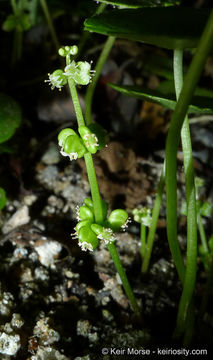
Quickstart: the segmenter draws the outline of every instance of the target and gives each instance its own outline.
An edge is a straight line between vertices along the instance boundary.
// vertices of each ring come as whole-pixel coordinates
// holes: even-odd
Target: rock
[[[3,234],[6,234],[13,230],[15,228],[26,224],[29,223],[30,219],[29,213],[29,209],[27,205],[24,205],[16,211],[12,216],[5,224],[2,229]]]
[[[39,339],[39,344],[43,346],[49,346],[49,345],[59,341],[60,340],[60,336],[59,333],[52,328],[51,319],[47,317],[46,317],[37,321],[36,325],[33,330],[34,335],[38,337]]]
[[[8,355],[12,356],[16,355],[16,354],[20,347],[21,346],[20,341],[20,336],[18,335],[9,335],[4,332],[0,332],[0,354]]]
[[[0,288],[0,315],[3,316],[8,316],[10,315],[13,308],[15,306],[14,299],[13,295],[9,292],[4,292],[2,293]]]
[[[55,258],[57,258],[62,249],[62,245],[56,241],[48,240],[45,239],[45,238],[40,241],[38,241],[35,245],[35,249],[39,256],[39,260],[43,266],[50,267],[54,268],[54,262]]]
[[[66,356],[62,355],[59,351],[54,349],[50,347],[38,347],[38,351],[36,352],[36,356],[34,356],[34,355],[29,358],[31,360],[69,360]]]
[[[48,165],[52,165],[57,164],[60,160],[60,154],[59,149],[56,143],[50,142],[49,146],[47,150],[42,157],[41,160],[44,164]]]

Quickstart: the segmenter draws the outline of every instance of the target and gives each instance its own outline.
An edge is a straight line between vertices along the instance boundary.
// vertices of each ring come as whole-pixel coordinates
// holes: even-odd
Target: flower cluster
[[[107,212],[108,210],[106,202],[102,199],[102,209],[104,220],[102,225],[95,223],[94,209],[92,200],[90,198],[86,198],[83,205],[79,208],[77,208],[77,217],[78,223],[75,228],[75,232],[72,236],[74,238],[78,238],[79,244],[83,251],[89,250],[92,251],[97,248],[100,240],[107,244],[113,243],[116,239],[114,232],[118,231],[121,229],[125,229],[128,222],[128,214],[124,209],[119,209],[113,210],[107,219]]]
[[[83,157],[88,151],[92,154],[96,154],[97,150],[101,150],[106,144],[107,138],[107,134],[106,130],[101,127],[100,125],[92,123],[88,127],[84,126],[80,126],[78,129],[80,136],[73,130],[69,128],[64,129],[59,133],[58,138],[58,142],[61,147],[61,151],[60,151],[63,156],[68,156],[71,160]]]
[[[91,69],[91,64],[86,61],[79,61],[77,62],[74,60],[71,61],[70,56],[74,56],[78,53],[78,49],[76,45],[72,46],[67,46],[59,49],[59,55],[66,57],[66,62],[67,64],[64,70],[59,69],[55,70],[52,74],[48,73],[49,79],[44,81],[47,82],[51,85],[51,89],[58,88],[60,91],[63,86],[67,84],[69,78],[73,80],[76,85],[87,85],[91,82],[92,76],[94,76],[95,71]]]
[[[151,212],[151,210],[145,207],[142,207],[138,209],[137,208],[133,210],[133,212],[134,220],[139,223],[147,227],[150,227],[152,219]]]

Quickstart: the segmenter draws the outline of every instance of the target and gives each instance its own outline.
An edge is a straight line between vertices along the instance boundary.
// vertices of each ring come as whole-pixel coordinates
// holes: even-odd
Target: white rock
[[[18,335],[9,335],[3,332],[1,333],[0,334],[0,354],[10,355],[11,356],[16,354],[20,347],[21,346],[20,341],[20,336]]]
[[[42,265],[49,267],[51,266],[52,268],[54,265],[54,260],[60,252],[62,248],[62,245],[59,243],[55,241],[45,241],[40,244],[41,245],[35,246],[35,249],[39,256],[39,261],[40,261]]]
[[[12,216],[5,224],[2,229],[2,232],[5,234],[9,233],[11,231],[17,227],[23,225],[27,224],[30,220],[29,212],[29,208],[25,205],[24,205],[16,211]]]

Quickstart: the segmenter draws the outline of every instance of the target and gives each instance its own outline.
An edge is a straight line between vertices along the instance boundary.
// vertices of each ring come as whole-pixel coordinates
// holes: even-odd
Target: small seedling
[[[91,189],[92,199],[86,198],[83,205],[77,209],[77,223],[73,237],[78,239],[79,246],[85,251],[87,250],[92,251],[98,247],[100,240],[105,243],[110,253],[132,307],[136,314],[140,316],[140,310],[116,250],[115,243],[116,237],[115,233],[121,229],[125,229],[128,221],[128,213],[122,209],[113,210],[108,217],[107,205],[105,201],[101,198],[97,181],[92,155],[103,148],[106,144],[107,136],[106,132],[100,125],[92,123],[86,124],[84,119],[75,85],[88,85],[92,80],[94,72],[91,68],[91,63],[79,61],[77,63],[74,59],[78,51],[77,46],[66,46],[59,49],[59,55],[66,59],[66,65],[64,70],[58,69],[49,75],[49,79],[45,81],[50,83],[52,89],[57,88],[60,90],[64,85],[68,84],[73,102],[78,124],[78,134],[72,129],[67,128],[61,131],[58,136],[58,141],[61,148],[61,155],[69,157],[71,161],[79,158],[84,157]]]

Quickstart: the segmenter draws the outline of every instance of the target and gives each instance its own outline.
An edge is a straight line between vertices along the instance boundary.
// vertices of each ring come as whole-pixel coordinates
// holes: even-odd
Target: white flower
[[[111,228],[104,228],[103,226],[102,232],[101,230],[97,236],[98,239],[103,240],[105,244],[108,244],[113,242],[117,239],[116,238]]]
[[[92,244],[84,241],[85,242],[81,242],[79,241],[78,243],[82,250],[83,251],[88,251],[86,250],[93,251],[93,247]]]

